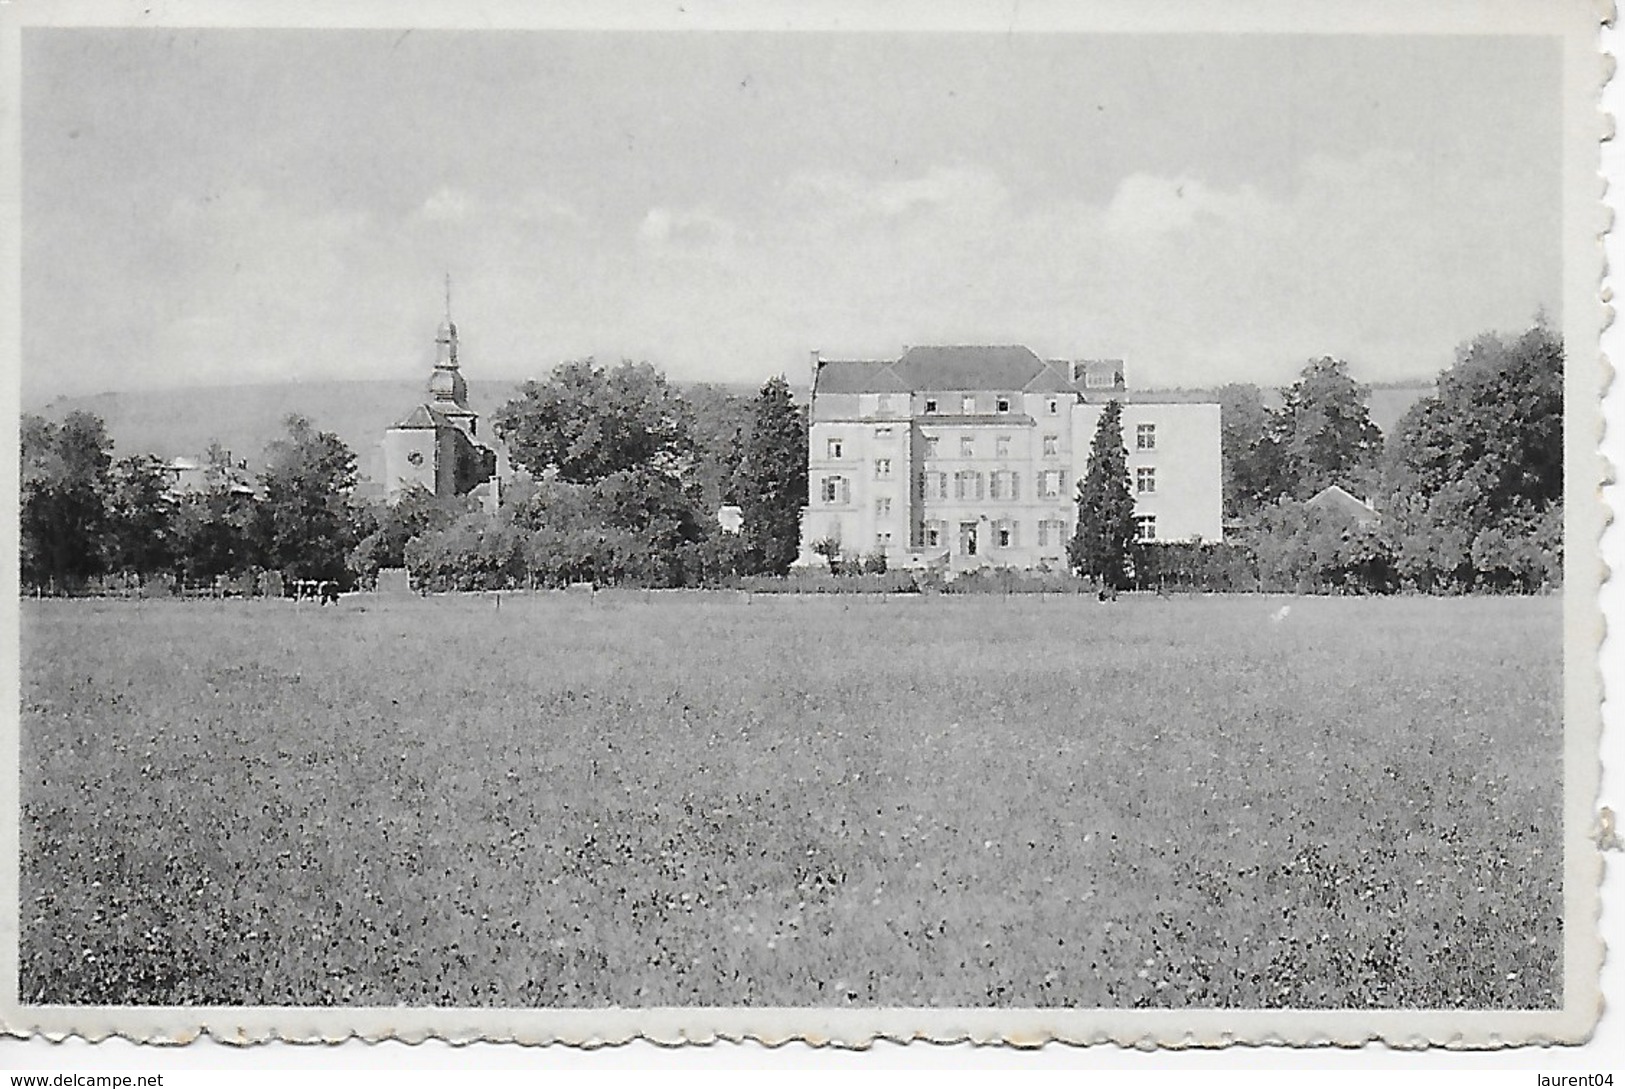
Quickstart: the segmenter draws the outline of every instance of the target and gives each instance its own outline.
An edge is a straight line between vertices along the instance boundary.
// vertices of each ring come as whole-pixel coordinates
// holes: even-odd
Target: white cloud
[[[785,193],[791,207],[826,220],[841,221],[871,217],[894,219],[915,214],[947,214],[982,217],[999,212],[1008,204],[1009,190],[995,172],[982,168],[938,166],[917,177],[870,180],[851,173],[825,170],[798,173],[786,183]]]
[[[420,213],[426,219],[436,222],[461,222],[467,218],[473,205],[472,198],[466,193],[460,190],[448,187],[442,187],[429,196],[421,206]]]
[[[1232,191],[1217,190],[1192,177],[1162,177],[1134,173],[1121,181],[1104,212],[1104,224],[1109,233],[1121,239],[1163,235],[1186,230],[1205,217],[1231,222],[1239,221],[1268,211],[1266,204],[1255,191],[1245,188]]]
[[[721,256],[731,251],[739,235],[737,225],[705,207],[676,210],[664,207],[654,207],[648,211],[637,230],[638,241],[648,248],[665,251],[673,251],[693,256]]]

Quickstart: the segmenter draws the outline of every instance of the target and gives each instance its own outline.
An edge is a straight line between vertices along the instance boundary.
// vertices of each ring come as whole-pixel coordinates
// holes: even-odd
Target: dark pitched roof
[[[1021,389],[1045,368],[1044,362],[1025,346],[924,346],[909,348],[895,366],[896,373],[914,389],[972,390],[989,389]]]
[[[898,361],[824,361],[819,365],[816,387],[818,393],[911,392],[923,390],[1027,390],[1033,392],[1057,392],[1074,390],[1066,364],[1043,361],[1025,346],[921,346],[908,349]]]
[[[816,382],[816,392],[825,393],[909,392],[909,388],[895,371],[890,361],[825,361],[820,364]]]
[[[1305,502],[1306,507],[1323,510],[1331,510],[1363,522],[1376,518],[1379,514],[1372,505],[1362,500],[1337,484],[1330,484]]]
[[[1023,387],[1023,392],[1034,393],[1049,393],[1076,392],[1076,387],[1070,380],[1068,365],[1065,361],[1046,361],[1044,368]]]
[[[394,429],[432,429],[453,426],[450,420],[441,412],[425,404],[420,404],[406,417],[394,425]]]

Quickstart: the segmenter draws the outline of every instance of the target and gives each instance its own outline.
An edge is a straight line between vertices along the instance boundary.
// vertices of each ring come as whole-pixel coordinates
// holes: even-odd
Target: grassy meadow
[[[776,598],[680,593],[411,598],[348,597],[336,608],[277,601],[23,602],[21,997],[31,1003],[557,1006],[721,1005],[1551,1008],[1561,997],[1561,612],[1557,599],[1292,599],[1254,597],[1094,600],[1083,597]]]

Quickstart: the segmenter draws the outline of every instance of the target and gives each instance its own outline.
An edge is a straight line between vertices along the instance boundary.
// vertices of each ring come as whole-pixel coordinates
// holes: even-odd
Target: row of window
[[[1137,424],[1136,433],[1136,449],[1143,451],[1154,450],[1156,446],[1156,424]],[[844,439],[837,437],[827,439],[826,452],[829,460],[842,460],[844,453]],[[1059,456],[1059,436],[1051,434],[1042,436],[1042,452],[1045,457]],[[1012,438],[1008,435],[995,436],[995,456],[1002,458],[1009,456]],[[959,439],[959,456],[968,458],[975,456],[975,440],[973,436],[965,435]],[[927,436],[924,440],[924,456],[929,458],[939,456],[939,440],[937,436]],[[875,428],[876,440],[888,441],[894,437],[894,428],[887,426]]]
[[[1064,546],[1069,535],[1067,522],[1056,519],[1042,519],[1037,522],[1037,546],[1043,548]],[[1021,547],[1021,522],[1013,519],[1001,519],[990,523],[992,546],[1000,548]],[[949,541],[950,523],[938,520],[927,520],[921,526],[921,542],[923,547],[931,548],[942,547]],[[981,522],[966,521],[958,524],[958,548],[962,554],[975,555],[981,536]],[[1144,515],[1135,518],[1138,540],[1155,540],[1156,520],[1154,515]],[[890,543],[891,533],[883,532],[876,535],[877,544]]]
[[[1022,498],[1021,473],[1003,470],[985,474],[987,487],[984,493],[984,474],[974,470],[962,470],[951,475],[940,471],[927,471],[919,474],[919,492],[923,499],[947,500],[951,497],[958,500],[981,500],[985,495],[993,499],[1018,500]],[[1038,498],[1060,498],[1065,485],[1065,474],[1060,471],[1048,471],[1038,474]],[[953,487],[950,493],[950,479]]]
[[[960,397],[960,410],[962,415],[972,415],[978,412],[979,400],[975,395],[967,394]],[[994,398],[994,409],[996,414],[1008,414],[1012,411],[1013,399],[1008,396],[999,396]],[[936,414],[940,412],[940,398],[927,396],[924,400],[924,414]],[[1052,397],[1047,400],[1046,411],[1049,415],[1059,415],[1059,399]]]
[[[962,470],[951,474],[940,471],[921,472],[917,479],[919,493],[924,500],[979,500],[984,498],[1018,500],[1022,497],[1021,474],[1013,471],[997,471],[987,474],[974,470]],[[820,494],[825,504],[844,504],[850,502],[850,479],[840,475],[826,475],[822,481]],[[1061,498],[1066,488],[1066,473],[1053,469],[1037,474],[1039,499]],[[1156,468],[1142,466],[1135,469],[1134,486],[1137,495],[1155,494],[1157,489]],[[876,463],[876,479],[891,479],[891,462],[880,458]]]

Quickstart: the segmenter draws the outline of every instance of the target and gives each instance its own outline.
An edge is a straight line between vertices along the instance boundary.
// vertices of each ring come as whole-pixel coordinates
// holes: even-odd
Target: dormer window
[[[935,414],[938,410],[938,401],[934,398],[926,398],[924,402],[924,412],[927,414]]]
[[[997,412],[1002,414],[1010,412],[1010,399],[1003,397],[997,398],[996,407]]]
[[[962,413],[966,415],[973,415],[976,411],[976,399],[974,395],[967,394],[962,397]]]

